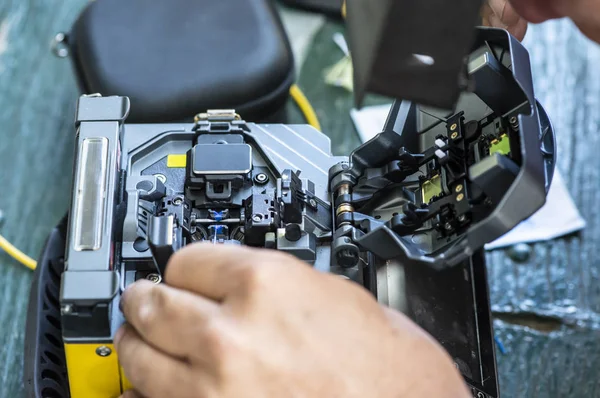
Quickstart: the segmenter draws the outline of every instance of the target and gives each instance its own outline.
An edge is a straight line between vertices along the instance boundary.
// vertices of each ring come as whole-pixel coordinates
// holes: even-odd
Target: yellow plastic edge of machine
[[[71,398],[118,398],[123,392],[132,388],[131,384],[124,376],[121,368],[113,345],[102,343],[67,343],[64,345],[70,389]]]

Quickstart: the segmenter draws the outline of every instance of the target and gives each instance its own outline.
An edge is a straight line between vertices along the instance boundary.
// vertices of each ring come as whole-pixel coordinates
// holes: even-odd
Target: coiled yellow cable
[[[0,249],[1,249],[14,259],[26,267],[32,270],[35,270],[37,265],[36,261],[19,250],[1,235],[0,236]]]
[[[315,111],[310,103],[307,98],[298,86],[295,83],[290,89],[290,95],[296,103],[300,110],[303,114],[308,124],[309,124],[321,132],[321,126]]]

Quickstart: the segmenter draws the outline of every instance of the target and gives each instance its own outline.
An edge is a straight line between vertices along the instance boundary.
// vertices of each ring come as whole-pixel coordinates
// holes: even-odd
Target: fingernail
[[[121,326],[117,331],[115,334],[114,339],[113,341],[115,346],[119,346],[118,345],[123,336],[125,332],[125,326]]]

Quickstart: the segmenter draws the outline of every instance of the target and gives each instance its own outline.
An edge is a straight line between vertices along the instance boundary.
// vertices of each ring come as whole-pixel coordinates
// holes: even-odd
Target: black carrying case
[[[282,4],[283,3],[291,7],[297,8],[309,11],[322,13],[330,17],[342,19],[342,14],[341,12],[343,4],[343,0],[282,0]]]
[[[160,0],[149,2],[145,0],[96,0],[89,4],[81,14],[68,34],[58,34],[54,52],[60,56],[70,55],[82,93],[88,94],[117,95],[128,96],[132,102],[132,113],[127,120],[132,123],[154,123],[190,121],[196,114],[211,109],[234,109],[247,120],[258,122],[286,122],[285,107],[295,77],[293,54],[280,18],[272,0]]]

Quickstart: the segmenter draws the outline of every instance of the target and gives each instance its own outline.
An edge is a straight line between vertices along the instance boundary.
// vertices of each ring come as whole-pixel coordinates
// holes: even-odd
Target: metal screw
[[[253,221],[257,222],[261,222],[262,220],[262,216],[257,214],[255,215],[254,215],[252,219],[253,219]]]
[[[454,139],[458,138],[458,134],[459,133],[455,132],[453,134],[452,132],[451,138]]]
[[[96,349],[96,354],[99,356],[103,357],[107,357],[111,355],[112,351],[109,347],[105,346],[101,346]]]
[[[165,175],[161,174],[154,174],[155,177],[164,184],[165,182],[166,184],[167,179]]]
[[[313,207],[317,207],[317,203],[315,199],[310,199],[309,202],[310,206]]]
[[[269,179],[267,175],[263,173],[262,173],[255,175],[255,182],[259,184],[265,184],[267,183]]]
[[[462,192],[463,188],[464,188],[463,185],[458,185],[455,189],[456,193],[458,193]]]
[[[57,33],[54,38],[51,44],[51,49],[55,56],[61,58],[66,58],[69,54],[69,49],[67,41],[67,37],[65,33]]]
[[[161,283],[162,279],[160,275],[154,273],[150,273],[152,274],[147,275],[146,279],[156,284],[157,284]]]
[[[69,304],[65,305],[61,308],[61,313],[64,315],[68,315],[72,313],[73,311],[73,306]]]
[[[464,194],[460,193],[462,194],[457,195],[456,200],[460,202],[461,201],[464,199]]]
[[[179,197],[178,197],[173,200],[173,204],[176,206],[180,206],[183,202],[183,199]]]
[[[532,253],[532,249],[530,245],[524,243],[520,243],[513,246],[509,249],[508,254],[511,259],[516,262],[521,263],[527,262],[530,258]]]
[[[445,225],[445,229],[447,230],[451,230],[452,229],[452,225],[450,223],[446,223]]]
[[[455,122],[453,125],[452,124],[450,129],[453,131],[457,129],[458,126]]]
[[[513,130],[518,131],[519,129],[519,123],[517,117],[514,117],[514,116],[510,118],[509,121],[510,124],[513,129]]]
[[[466,220],[466,216],[464,215],[462,215],[458,217],[458,219],[460,222],[464,222]]]

